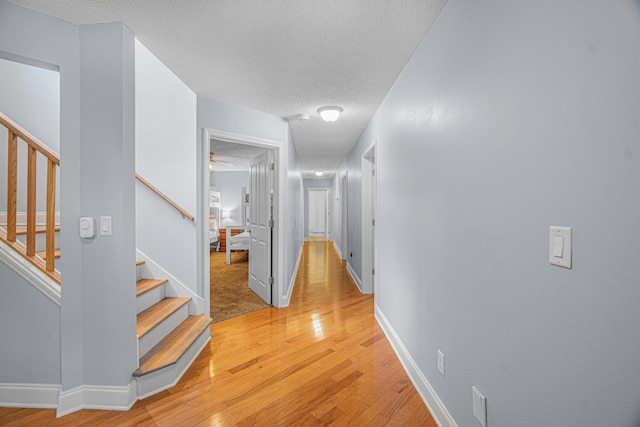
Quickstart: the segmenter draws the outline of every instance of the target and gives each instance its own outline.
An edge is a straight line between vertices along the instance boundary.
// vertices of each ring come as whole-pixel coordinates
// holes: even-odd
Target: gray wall
[[[65,271],[62,283],[79,285],[82,281],[81,270],[77,267],[80,251],[80,244],[75,227],[79,213],[79,200],[80,162],[72,159],[79,158],[80,146],[79,122],[80,100],[79,55],[79,30],[77,26],[18,7],[4,0],[0,0],[0,50],[4,58],[29,64],[38,64],[60,69],[60,123],[61,157],[69,159],[67,166],[60,171],[61,186],[67,189],[60,194],[61,208],[68,215],[62,218],[61,242],[65,245],[65,255],[60,261],[60,270]],[[34,323],[42,325],[52,325],[51,341],[38,341],[34,339],[23,339],[20,349],[25,354],[3,353],[3,366],[12,371],[21,365],[26,353],[38,358],[37,364],[44,369],[24,372],[20,379],[6,377],[8,381],[18,381],[24,383],[49,383],[56,379],[65,383],[65,378],[61,373],[61,366],[49,362],[64,356],[66,361],[60,361],[63,370],[68,367],[68,382],[74,385],[82,384],[82,357],[77,348],[82,346],[81,323],[76,319],[66,318],[76,328],[71,332],[79,342],[74,350],[70,348],[66,352],[60,341],[60,334],[55,335],[56,328],[63,329],[65,322],[64,313],[58,314],[49,306],[53,303],[45,298],[31,298],[27,290],[13,291],[26,282],[8,268],[1,268],[0,275],[3,297],[34,315]],[[17,332],[26,337],[32,332],[27,327],[23,330],[12,320],[10,310],[0,310],[0,321],[3,337]],[[69,264],[76,267],[65,268]]]
[[[2,349],[0,356],[0,383],[26,383],[61,384],[60,357],[60,307],[23,279],[18,276],[4,264],[0,262],[0,291],[3,295],[0,299],[0,311],[1,315],[0,338]]]
[[[375,301],[422,372],[460,427],[478,425],[472,415],[471,388],[475,384],[487,397],[489,426],[636,426],[640,424],[640,370],[638,366],[640,317],[640,261],[640,19],[639,1],[577,1],[551,2],[450,0],[388,95],[342,168],[349,168],[351,212],[360,212],[359,155],[375,138],[378,142],[377,290]],[[573,226],[573,269],[568,270],[548,264],[548,230],[550,225]],[[441,376],[436,368],[437,348],[445,353],[446,376]],[[350,228],[350,244],[359,245],[359,229]],[[352,266],[360,273],[358,260]]]
[[[58,319],[48,305],[50,301],[40,298],[30,298],[22,291],[13,303],[38,313],[37,324],[59,324],[58,345],[52,328],[52,342],[44,349],[43,343],[31,338],[28,328],[22,331],[24,354],[34,353],[43,358],[61,358],[57,372],[34,371],[23,378],[11,378],[24,383],[45,383],[59,377],[64,391],[85,384],[100,386],[124,386],[129,384],[136,365],[135,307],[134,152],[134,35],[121,24],[100,25],[79,27],[11,4],[0,0],[0,49],[4,57],[27,63],[46,63],[60,69],[60,150],[62,166],[60,172],[61,235],[62,305]],[[113,224],[113,236],[81,241],[77,231],[78,217],[111,215]],[[23,281],[10,271],[3,268],[0,272],[0,283],[4,286],[20,285]],[[19,327],[11,320],[9,312],[3,310],[0,315],[3,327]],[[10,366],[20,366],[17,354],[15,360],[3,359],[3,363]],[[48,363],[42,363],[50,369],[55,368]]]
[[[196,211],[197,201],[196,192],[197,172],[196,95],[146,48],[140,42],[135,43],[135,120],[136,124],[135,161],[136,172],[188,212],[195,217],[195,223],[183,217],[178,211],[141,183],[136,182],[136,248],[194,292],[203,295],[202,286],[198,284],[197,263],[197,223],[202,220]],[[208,217],[204,222],[208,224]]]

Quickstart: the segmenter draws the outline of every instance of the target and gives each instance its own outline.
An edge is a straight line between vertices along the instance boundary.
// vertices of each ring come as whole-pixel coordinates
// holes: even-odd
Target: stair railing
[[[183,218],[186,218],[192,222],[195,222],[195,217],[187,211],[166,195],[159,190],[138,174],[136,172],[135,177],[136,179],[148,188],[154,193],[170,205],[175,209],[181,214]]]
[[[55,219],[56,185],[56,177],[60,162],[59,156],[35,137],[5,115],[0,112],[0,122],[8,131],[7,218],[6,230],[0,229],[0,239],[10,246],[32,264],[42,271],[59,284],[61,280],[60,272],[55,269],[55,234],[56,230]],[[37,176],[36,168],[38,155],[44,156],[47,160],[46,204],[45,217],[46,247],[44,259],[36,254],[36,198]],[[20,140],[27,144],[27,197],[26,226],[26,246],[17,240],[17,204],[18,170],[18,144]]]

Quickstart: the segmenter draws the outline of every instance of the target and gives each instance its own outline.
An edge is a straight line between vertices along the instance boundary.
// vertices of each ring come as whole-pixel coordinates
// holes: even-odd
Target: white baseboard
[[[351,266],[349,262],[347,262],[347,270],[349,274],[362,294],[363,292],[362,282]]]
[[[152,278],[158,278],[167,279],[168,283],[165,287],[167,296],[176,297],[186,297],[191,298],[195,305],[196,309],[196,313],[190,312],[190,314],[205,314],[209,315],[210,311],[210,307],[206,306],[204,298],[199,296],[184,284],[158,264],[139,250],[136,249],[138,260],[145,261],[145,264],[151,274]]]
[[[424,375],[417,365],[396,333],[376,303],[375,308],[375,318],[386,336],[399,359],[403,367],[437,424],[441,427],[457,427],[457,424]]]
[[[3,262],[17,274],[23,278],[57,305],[61,307],[61,287],[48,276],[25,259],[5,243],[0,240],[0,262]]]
[[[82,409],[91,409],[114,410],[127,411],[134,405],[137,400],[137,392],[135,380],[126,386],[94,386],[86,385],[62,392],[59,395],[57,411],[57,418],[64,416]]]
[[[343,259],[343,255],[339,247],[337,246],[335,240],[333,243],[333,246],[335,250],[339,256],[342,261]]]
[[[280,304],[277,308],[281,308],[285,307],[289,305],[294,286],[302,255],[303,248],[301,245],[298,255],[296,263],[290,280],[288,289],[288,293],[282,297],[282,300]]]
[[[0,383],[0,407],[38,408],[56,408],[58,405],[58,399],[61,389],[60,385],[50,384],[30,384],[8,383]]]

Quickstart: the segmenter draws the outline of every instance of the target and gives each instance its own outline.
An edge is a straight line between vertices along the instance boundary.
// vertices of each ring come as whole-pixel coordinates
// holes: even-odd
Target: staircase
[[[196,307],[191,298],[166,296],[172,293],[168,281],[163,279],[150,278],[144,262],[138,261],[136,265],[137,327],[139,367],[133,374],[137,381],[138,398],[142,399],[175,385],[210,339],[209,325],[212,319],[206,315],[193,315]]]

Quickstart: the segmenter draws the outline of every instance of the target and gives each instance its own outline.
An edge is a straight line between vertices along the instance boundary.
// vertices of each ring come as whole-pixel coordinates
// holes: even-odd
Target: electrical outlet
[[[445,374],[445,366],[444,355],[440,349],[438,349],[437,352],[437,368],[440,373],[441,373],[443,377]]]
[[[472,408],[474,417],[476,418],[483,427],[487,427],[486,399],[484,395],[474,386],[472,386]]]

